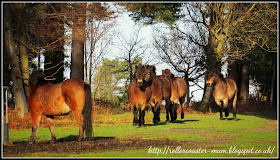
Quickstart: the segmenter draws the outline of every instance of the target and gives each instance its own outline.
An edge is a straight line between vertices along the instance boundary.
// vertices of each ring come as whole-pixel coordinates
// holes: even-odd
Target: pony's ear
[[[171,78],[174,78],[175,77],[173,73],[171,73]]]
[[[218,73],[216,69],[215,69],[211,72],[215,73]]]
[[[152,67],[152,71],[155,73],[156,73],[156,69],[155,66],[150,66]]]

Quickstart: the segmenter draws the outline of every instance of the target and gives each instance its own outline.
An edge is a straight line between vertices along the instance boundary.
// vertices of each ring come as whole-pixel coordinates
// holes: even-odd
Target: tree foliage
[[[127,61],[121,60],[117,58],[112,60],[105,58],[104,58],[101,65],[98,67],[92,83],[93,85],[94,83],[94,100],[98,100],[111,104],[115,106],[120,103],[119,99],[126,97],[127,83],[130,77],[129,66]],[[137,60],[141,63],[141,58]]]
[[[171,25],[177,20],[181,17],[180,11],[181,3],[127,3],[126,6],[129,11],[132,11],[130,15],[136,22],[139,21],[143,22],[145,24],[152,24],[160,22],[164,22],[170,25]]]
[[[193,5],[199,9],[203,16],[203,21],[199,22],[204,24],[208,28],[210,32],[215,38],[216,48],[215,46],[215,51],[218,59],[226,58],[226,61],[243,60],[247,56],[256,44],[262,48],[263,48],[272,52],[277,52],[276,44],[271,44],[270,37],[274,37],[276,40],[277,30],[277,7],[276,3],[209,3],[201,4],[203,3],[198,3]]]
[[[256,98],[264,98],[264,101],[271,103],[271,105],[275,105],[276,107],[277,92],[276,88],[277,84],[277,56],[275,53],[267,51],[258,46],[255,46],[257,47],[252,50],[253,54],[250,54],[248,58],[249,63],[248,67],[248,71],[250,75],[250,78],[255,85],[260,89],[255,94]]]

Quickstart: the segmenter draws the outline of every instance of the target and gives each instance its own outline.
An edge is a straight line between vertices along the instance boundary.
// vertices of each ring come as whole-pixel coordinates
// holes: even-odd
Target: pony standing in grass
[[[145,111],[146,109],[152,94],[151,88],[149,84],[145,81],[143,80],[142,76],[146,76],[145,70],[146,70],[144,66],[140,65],[141,66],[136,66],[135,76],[135,80],[130,84],[127,91],[128,97],[129,100],[132,106],[134,118],[133,121],[133,125],[139,125],[139,127],[145,126],[144,125],[144,121]],[[139,117],[138,115],[139,113]]]
[[[48,121],[51,123],[49,128],[51,133],[51,143],[57,141],[54,132],[54,116],[64,115],[72,112],[78,123],[79,127],[79,134],[78,141],[83,140],[84,136],[84,130],[86,135],[87,140],[91,140],[92,136],[92,121],[91,117],[92,113],[92,104],[91,91],[90,86],[81,80],[77,79],[69,79],[57,84],[52,84],[48,82],[44,79],[45,76],[42,70],[38,71],[33,71],[30,77],[29,82],[29,86],[28,109],[31,114],[32,124],[32,130],[31,143],[35,143],[35,139],[40,120],[42,115],[46,116]]]
[[[228,117],[229,115],[227,108],[228,104],[228,101],[233,98],[233,119],[237,118],[236,117],[236,105],[238,89],[236,84],[234,80],[228,78],[224,78],[222,74],[217,72],[218,71],[211,71],[208,76],[208,81],[207,79],[206,84],[209,88],[209,86],[214,85],[213,96],[217,105],[219,106],[220,114],[220,120],[224,120],[222,110],[223,112],[223,107],[225,111],[225,117]]]
[[[178,105],[179,101],[181,105],[181,119],[184,119],[184,110],[186,103],[185,104],[186,92],[186,87],[187,85],[184,79],[180,77],[175,77],[171,72],[169,69],[164,69],[166,70],[162,70],[162,75],[166,77],[170,80],[171,88],[171,95],[170,100],[172,104],[171,111],[170,109],[171,117],[171,121],[175,121],[177,118],[177,110],[179,103]]]

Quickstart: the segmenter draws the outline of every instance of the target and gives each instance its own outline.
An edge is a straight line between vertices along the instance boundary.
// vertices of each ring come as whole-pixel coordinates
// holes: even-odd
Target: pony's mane
[[[173,80],[176,79],[175,75],[172,73],[171,72],[171,77],[169,77]]]
[[[226,82],[226,78],[224,78],[223,74],[219,71],[217,70],[212,71],[217,74],[219,77],[221,81]]]

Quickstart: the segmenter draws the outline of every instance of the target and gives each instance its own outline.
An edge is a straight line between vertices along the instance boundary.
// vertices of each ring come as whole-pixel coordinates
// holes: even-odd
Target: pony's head
[[[146,65],[145,68],[146,68],[145,73],[146,76],[144,78],[145,81],[149,83],[152,83],[153,79],[156,75],[156,70],[155,66],[151,65]]]
[[[41,70],[36,70],[32,71],[32,72],[29,79],[29,85],[31,86],[37,84],[39,84],[45,82],[45,75],[43,71]]]
[[[208,74],[208,78],[206,82],[207,87],[209,87],[214,84],[216,84],[217,81],[223,79],[224,78],[222,74],[215,70],[213,71],[212,71]]]
[[[146,77],[145,71],[145,67],[143,65],[140,65],[136,66],[135,76],[134,74],[134,76],[139,87],[142,87],[144,82],[143,83],[144,80],[145,75]]]
[[[162,70],[162,75],[167,77],[170,78],[174,78],[175,77],[173,73],[170,73],[172,72],[168,69],[164,69],[166,70]]]
[[[155,74],[155,67],[153,66],[148,65],[144,66],[142,65],[138,65],[140,66],[136,66],[135,77],[137,83],[139,87],[141,87],[145,84],[151,84],[153,78]]]

